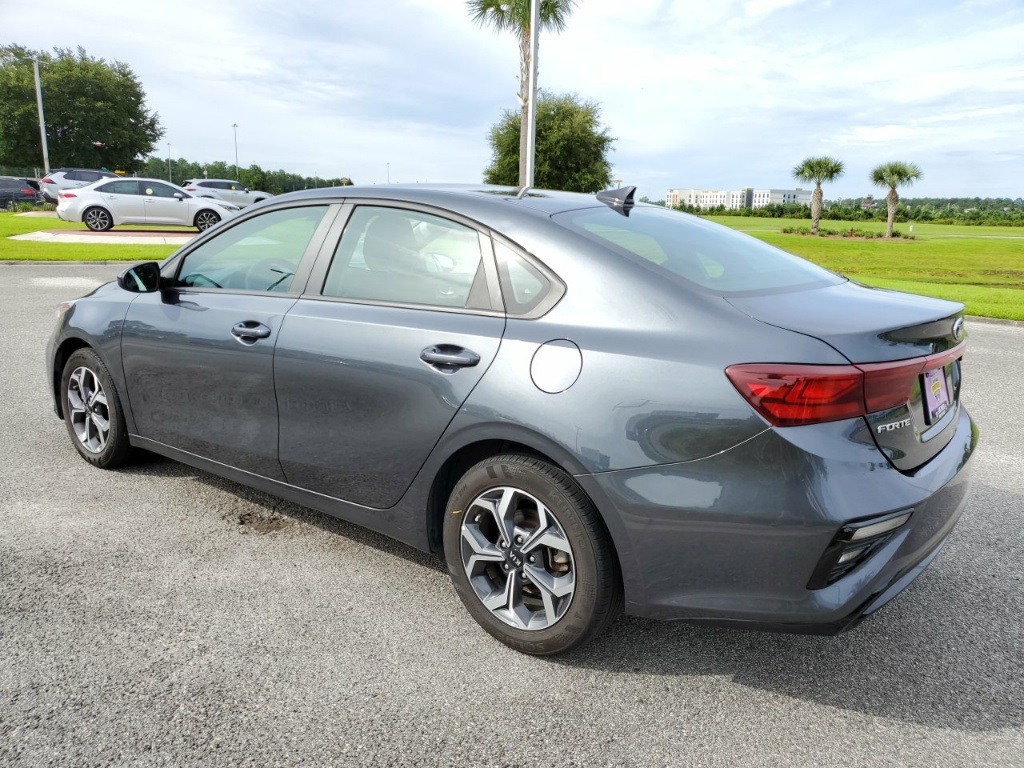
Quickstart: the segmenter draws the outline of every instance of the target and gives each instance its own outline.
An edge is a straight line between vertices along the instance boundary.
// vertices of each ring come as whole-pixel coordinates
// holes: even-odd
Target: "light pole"
[[[390,162],[386,163],[387,175],[386,177],[387,181],[386,183],[390,184]]]
[[[237,180],[239,171],[238,166],[238,154],[237,137],[237,133],[238,123],[232,125],[234,132],[234,138],[235,160],[235,177]]]
[[[168,181],[170,182],[172,181],[171,174],[171,144],[169,141],[167,145],[168,149]]]
[[[44,165],[44,175],[49,175],[49,167],[48,148],[45,127],[45,123],[39,69],[39,60],[33,57],[32,61],[38,113],[39,119],[40,134]]]
[[[526,152],[525,178],[523,182],[523,192],[534,185],[536,138],[537,63],[540,26],[540,16],[539,12],[540,0],[531,0],[530,7],[531,14],[530,35],[530,45],[531,49],[528,74],[528,116]]]

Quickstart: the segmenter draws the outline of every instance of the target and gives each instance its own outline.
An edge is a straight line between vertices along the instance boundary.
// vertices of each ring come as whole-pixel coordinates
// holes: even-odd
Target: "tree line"
[[[256,164],[236,169],[234,165],[221,161],[201,163],[181,158],[176,160],[158,157],[150,156],[145,159],[138,175],[154,178],[166,179],[179,186],[186,180],[209,178],[239,180],[246,188],[277,194],[312,188],[353,185],[352,180],[345,177],[331,178],[309,177],[283,170],[267,171]]]

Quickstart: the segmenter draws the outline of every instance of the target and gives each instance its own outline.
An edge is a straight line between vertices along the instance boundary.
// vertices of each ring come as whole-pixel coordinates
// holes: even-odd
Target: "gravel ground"
[[[599,641],[568,657],[547,661],[519,655],[496,643],[473,623],[451,589],[441,561],[372,533],[157,457],[118,472],[97,471],[78,458],[48,402],[41,359],[56,303],[114,275],[118,266],[0,266],[0,367],[3,467],[0,488],[0,766],[177,766],[396,765],[424,766],[787,765],[1024,765],[1024,540],[1020,518],[1024,504],[1024,410],[1020,377],[1024,368],[1024,327],[970,322],[971,346],[965,369],[968,404],[982,428],[972,501],[945,550],[910,590],[851,633],[832,638],[751,633],[622,618]]]

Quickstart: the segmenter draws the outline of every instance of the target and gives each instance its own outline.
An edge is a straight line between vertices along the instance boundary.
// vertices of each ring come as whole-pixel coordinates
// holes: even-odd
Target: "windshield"
[[[708,292],[725,295],[780,291],[843,283],[844,278],[754,238],[690,215],[654,207],[643,206],[632,209],[627,217],[609,208],[589,208],[557,214],[553,218],[562,225],[656,270],[684,280]]]

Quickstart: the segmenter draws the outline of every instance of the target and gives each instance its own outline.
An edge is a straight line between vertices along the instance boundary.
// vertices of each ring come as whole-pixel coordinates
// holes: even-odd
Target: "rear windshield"
[[[669,276],[679,278],[708,292],[723,295],[781,291],[843,283],[844,278],[754,238],[693,216],[674,211],[645,206],[632,209],[627,217],[609,208],[590,208],[557,214],[552,218],[564,226]]]

